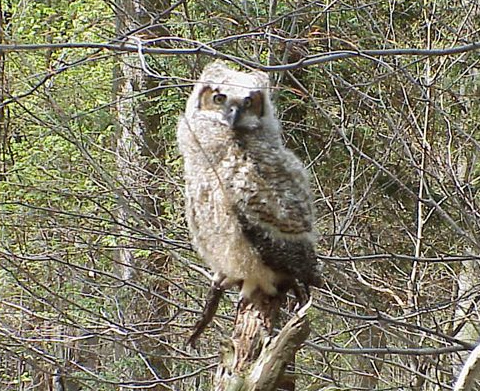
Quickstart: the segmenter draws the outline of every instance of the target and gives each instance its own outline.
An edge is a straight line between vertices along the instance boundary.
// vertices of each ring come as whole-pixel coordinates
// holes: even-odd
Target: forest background
[[[309,168],[317,208],[318,254],[325,266],[325,287],[313,290],[310,338],[297,356],[295,371],[299,390],[448,390],[479,335],[480,167],[480,4],[477,0],[297,1],[212,1],[208,2],[144,0],[0,0],[0,386],[1,390],[211,390],[221,340],[230,335],[238,292],[228,292],[215,319],[199,341],[197,351],[184,345],[202,309],[210,275],[191,248],[184,220],[182,165],[175,142],[176,123],[193,83],[206,63],[221,57],[239,69],[260,68],[270,73],[273,93],[287,144]]]

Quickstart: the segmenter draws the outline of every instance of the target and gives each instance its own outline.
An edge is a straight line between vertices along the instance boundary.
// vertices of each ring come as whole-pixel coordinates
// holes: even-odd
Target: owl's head
[[[245,131],[257,129],[261,126],[261,120],[264,114],[264,96],[261,90],[251,90],[241,87],[236,86],[234,87],[225,85],[219,86],[214,86],[206,85],[200,92],[197,109],[205,111],[211,111],[220,113],[232,129],[238,131],[245,130]]]
[[[269,96],[269,86],[268,77],[264,72],[255,71],[247,73],[234,70],[230,68],[222,61],[216,61],[205,68],[192,94],[194,101],[187,104],[187,110],[202,111],[212,114],[227,124],[232,129],[240,132],[264,128],[263,124],[273,118],[272,109]]]

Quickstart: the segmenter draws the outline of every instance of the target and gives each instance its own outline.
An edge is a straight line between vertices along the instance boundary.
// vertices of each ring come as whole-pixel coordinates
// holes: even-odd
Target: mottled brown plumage
[[[269,94],[268,76],[261,72],[244,73],[230,69],[222,62],[216,61],[205,68],[188,101],[185,115],[180,119],[178,127],[178,144],[184,159],[186,204],[187,218],[194,246],[200,255],[216,274],[216,279],[226,285],[242,283],[242,296],[248,298],[259,288],[269,295],[275,295],[280,287],[289,288],[295,279],[307,285],[320,285],[320,275],[314,253],[313,204],[306,171],[297,157],[282,144],[280,125],[275,116]]]

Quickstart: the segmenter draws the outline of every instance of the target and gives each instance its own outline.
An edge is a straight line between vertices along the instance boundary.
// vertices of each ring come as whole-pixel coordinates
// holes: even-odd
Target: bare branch
[[[321,352],[329,352],[352,355],[377,354],[391,354],[411,356],[434,355],[444,354],[469,350],[463,346],[456,346],[433,348],[393,348],[389,347],[385,348],[367,348],[363,347],[359,348],[346,348],[327,346],[320,346],[307,342],[306,345],[315,350]]]
[[[378,57],[407,56],[442,56],[455,55],[480,50],[480,43],[475,43],[444,49],[419,49],[411,48],[383,49],[334,51],[305,57],[293,63],[266,66],[256,62],[225,54],[200,42],[178,37],[160,37],[146,44],[157,44],[161,42],[177,42],[193,46],[184,48],[159,48],[143,47],[142,52],[146,54],[169,55],[194,55],[203,54],[208,56],[232,61],[269,72],[291,70],[349,58],[359,57],[374,60]],[[119,52],[138,52],[140,47],[128,43],[122,44],[77,42],[65,43],[0,45],[0,51],[7,52],[15,52],[45,50],[78,49],[101,49]]]

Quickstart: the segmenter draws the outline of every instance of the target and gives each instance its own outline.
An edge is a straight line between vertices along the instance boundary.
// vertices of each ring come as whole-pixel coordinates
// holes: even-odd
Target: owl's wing
[[[251,158],[248,163],[252,165],[244,182],[245,187],[237,199],[237,206],[239,210],[250,223],[262,226],[266,231],[282,235],[303,236],[311,234],[313,230],[314,209],[307,174],[300,161],[289,151],[283,150],[279,153],[265,153],[265,156],[258,156],[261,152]]]
[[[263,262],[274,270],[296,278],[309,285],[321,286],[321,275],[316,261],[313,232],[313,205],[307,176],[305,170],[300,162],[291,152],[283,150],[280,155],[268,154],[258,159],[258,155],[246,162],[253,165],[243,171],[248,173],[237,182],[236,212],[245,237],[249,240],[259,253]]]

